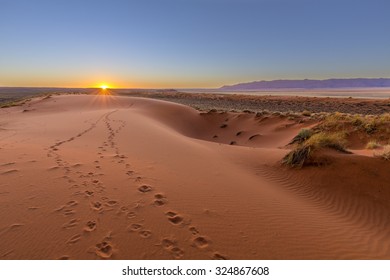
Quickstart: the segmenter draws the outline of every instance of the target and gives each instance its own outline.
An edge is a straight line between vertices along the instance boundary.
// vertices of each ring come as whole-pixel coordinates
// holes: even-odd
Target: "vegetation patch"
[[[385,145],[387,146],[384,146],[382,151],[378,153],[375,153],[374,156],[377,157],[381,158],[385,160],[390,161],[390,145]]]

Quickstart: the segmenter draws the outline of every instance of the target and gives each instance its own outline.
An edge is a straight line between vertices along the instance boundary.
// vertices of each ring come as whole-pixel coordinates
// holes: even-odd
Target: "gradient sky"
[[[89,87],[104,83],[118,87],[170,88],[201,87],[217,87],[228,84],[258,80],[313,78],[390,77],[390,0],[382,0],[184,0],[0,0],[0,86],[46,86]]]

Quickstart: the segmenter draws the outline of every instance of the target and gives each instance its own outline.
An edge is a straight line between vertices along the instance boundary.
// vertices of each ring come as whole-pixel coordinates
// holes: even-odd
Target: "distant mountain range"
[[[241,83],[233,85],[225,85],[220,88],[222,90],[238,90],[236,91],[245,90],[252,90],[275,89],[292,89],[296,88],[305,89],[313,89],[340,88],[360,88],[383,87],[390,87],[390,78],[377,78],[373,79],[367,78],[355,78],[353,79],[337,79],[315,80],[306,79],[302,80],[282,80],[262,81],[258,81],[245,83]]]

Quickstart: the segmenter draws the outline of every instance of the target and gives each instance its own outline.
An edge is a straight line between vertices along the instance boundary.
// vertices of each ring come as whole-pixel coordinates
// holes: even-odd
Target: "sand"
[[[315,125],[309,121],[299,122],[277,115],[259,116],[255,114],[210,112],[202,113],[183,105],[157,100],[132,97],[77,95],[34,99],[22,106],[0,109],[0,239],[0,259],[390,259],[390,180],[389,163],[374,157],[330,152],[325,155],[332,161],[327,166],[292,169],[281,166],[280,161],[289,150],[285,147],[301,128]]]

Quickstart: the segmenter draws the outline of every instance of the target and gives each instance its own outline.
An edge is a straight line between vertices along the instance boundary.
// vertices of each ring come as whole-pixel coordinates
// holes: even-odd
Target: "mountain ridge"
[[[300,88],[304,89],[329,88],[354,88],[377,87],[390,87],[390,78],[359,78],[339,79],[333,78],[335,79],[327,79],[323,80],[309,79],[293,80],[283,79],[267,81],[256,81],[252,82],[240,83],[232,85],[225,85],[219,88],[222,90],[254,90],[267,89]]]

